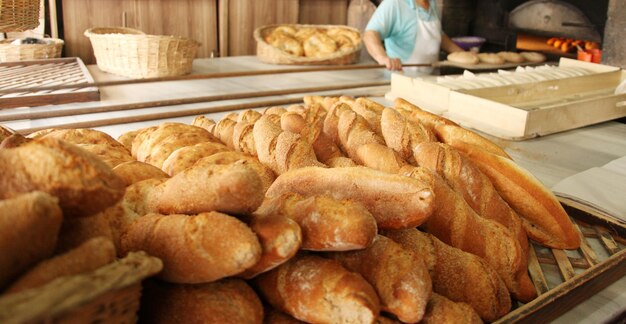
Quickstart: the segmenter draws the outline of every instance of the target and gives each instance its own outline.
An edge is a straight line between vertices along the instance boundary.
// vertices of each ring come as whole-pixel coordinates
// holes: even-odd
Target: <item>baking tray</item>
[[[97,87],[89,87],[36,91],[12,92],[2,93],[6,91],[19,89],[90,83],[95,82],[81,59],[78,57],[52,59],[20,61],[0,63],[0,109],[37,106],[78,102],[100,101],[100,94]]]
[[[511,312],[500,319],[495,323],[538,323],[551,321],[624,276],[626,272],[626,225],[590,207],[564,197],[558,197],[579,231],[582,241],[581,247],[576,250],[562,250],[546,248],[535,244],[531,244],[529,263],[529,273],[539,294],[537,298],[526,304],[516,304]]]

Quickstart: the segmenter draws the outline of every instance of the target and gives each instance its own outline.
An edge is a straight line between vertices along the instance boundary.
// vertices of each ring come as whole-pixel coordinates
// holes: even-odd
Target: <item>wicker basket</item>
[[[40,11],[40,0],[0,0],[0,32],[19,32],[33,29],[40,25],[39,17]]]
[[[47,44],[25,44],[15,45],[11,44],[12,39],[0,41],[0,62],[6,62],[39,59],[57,58],[61,57],[64,41],[60,39],[50,38],[43,39],[49,43]]]
[[[129,28],[117,27],[96,27],[88,30],[84,33],[91,41],[98,66],[101,70],[118,75],[133,78],[150,78],[185,75],[191,72],[193,60],[196,54],[199,43],[187,38],[172,36],[147,35],[141,31]]]
[[[19,293],[4,295],[0,300],[0,323],[137,323],[137,313],[139,308],[142,280],[159,272],[162,268],[162,263],[160,259],[149,256],[143,252],[130,252],[127,257],[88,273],[73,276],[61,277],[41,287],[25,290]]]
[[[257,44],[257,56],[259,60],[266,63],[277,64],[310,65],[345,65],[355,63],[358,59],[363,45],[361,40],[350,52],[342,51],[336,52],[327,57],[323,58],[300,57],[291,55],[276,48],[266,42],[265,37],[275,28],[279,26],[289,26],[297,28],[311,27],[312,28],[325,29],[341,27],[354,31],[358,33],[357,29],[348,26],[328,25],[307,25],[285,24],[276,24],[274,25],[268,25],[257,28],[254,32],[254,38]]]

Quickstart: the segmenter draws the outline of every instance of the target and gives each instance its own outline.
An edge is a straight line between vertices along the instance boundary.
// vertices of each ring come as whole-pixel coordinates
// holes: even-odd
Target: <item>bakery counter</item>
[[[22,132],[47,127],[91,127],[105,132],[116,138],[127,131],[171,121],[190,123],[196,115],[204,115],[217,121],[231,109],[258,108],[266,107],[280,101],[286,102],[300,100],[304,94],[369,96],[379,102],[391,105],[383,96],[391,87],[382,83],[390,81],[390,73],[382,69],[366,69],[360,70],[295,73],[215,79],[175,81],[113,86],[100,88],[102,100],[98,102],[14,109],[0,110],[0,123]],[[494,139],[517,163],[531,172],[549,188],[567,177],[590,168],[601,166],[610,161],[626,155],[626,123],[607,122],[601,124],[519,142]],[[555,323],[596,323],[612,320],[626,311],[626,278],[621,278],[556,319]],[[322,91],[301,92],[263,97],[254,97],[181,104],[172,104],[155,107],[141,106],[146,103],[194,98],[213,95],[244,93],[262,93],[269,90],[291,89],[362,84],[380,81],[381,85]],[[267,65],[259,62],[253,57],[231,57],[227,58],[197,60],[194,64],[194,73],[289,69],[301,67]],[[119,80],[119,78],[99,72],[93,65],[90,70],[97,81]],[[48,117],[44,114],[79,109],[80,113],[64,116]],[[41,118],[23,119],[11,118],[20,114],[41,114]],[[134,109],[116,110],[115,107],[126,107],[133,104],[137,105]]]

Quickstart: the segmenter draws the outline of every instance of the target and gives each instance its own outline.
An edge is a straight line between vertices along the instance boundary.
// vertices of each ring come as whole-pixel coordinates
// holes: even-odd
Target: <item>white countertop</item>
[[[103,121],[111,118],[135,116],[139,119],[157,113],[193,111],[197,109],[286,98],[299,98],[304,94],[230,100],[100,113],[88,113],[80,115],[29,120],[6,121],[11,115],[81,108],[95,108],[151,101],[198,97],[220,94],[334,85],[343,85],[390,80],[390,73],[382,69],[367,69],[346,71],[297,73],[217,79],[177,81],[101,87],[101,101],[97,102],[0,110],[0,122],[18,131],[35,127],[53,127],[95,121]],[[612,160],[626,155],[626,124],[607,122],[601,124],[538,138],[517,142],[495,139],[521,166],[529,170],[548,187],[567,177],[592,167],[601,166]],[[594,323],[603,322],[626,310],[626,276],[558,318],[555,323]],[[252,56],[196,60],[193,73],[202,73],[283,68],[287,69],[296,67],[261,64]],[[167,120],[189,123],[196,115],[95,127],[116,137],[127,131],[161,123]],[[314,94],[337,94],[374,96],[378,101],[385,102],[383,95],[390,90],[388,86],[374,87]],[[94,65],[88,67],[96,81],[106,81],[124,79],[100,72]],[[219,120],[225,112],[208,114],[208,117]]]

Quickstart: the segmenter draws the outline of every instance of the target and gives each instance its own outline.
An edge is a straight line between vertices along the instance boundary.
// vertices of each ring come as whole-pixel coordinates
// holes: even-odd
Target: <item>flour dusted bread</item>
[[[35,190],[44,191],[58,198],[65,217],[79,217],[92,215],[112,205],[122,197],[125,186],[124,182],[113,173],[110,167],[92,154],[85,151],[74,145],[55,138],[39,138],[17,148],[0,150],[0,167],[3,171],[0,175],[0,199],[15,197],[21,194]]]
[[[526,61],[534,63],[540,63],[546,61],[546,57],[544,54],[537,52],[521,52],[519,53]]]
[[[479,324],[483,322],[473,308],[466,303],[454,302],[439,294],[433,293],[430,300],[429,300],[425,315],[422,320],[422,323],[429,324]]]
[[[449,54],[448,53],[447,59],[448,61],[456,63],[472,65],[478,64],[480,61],[478,55],[472,52],[466,51],[459,51],[457,52],[453,52]]]
[[[122,236],[122,255],[132,251],[144,251],[162,260],[164,268],[159,277],[164,280],[176,283],[203,283],[215,281],[225,277],[237,274],[254,265],[259,259],[261,255],[261,247],[256,236],[246,224],[231,216],[216,212],[185,215],[177,214],[169,215],[149,214],[139,218],[129,225]]]
[[[379,228],[405,228],[417,226],[425,221],[429,217],[433,210],[434,195],[431,188],[423,182],[403,176],[378,171],[365,167],[327,168],[309,167],[290,171],[278,177],[266,193],[266,197],[276,197],[288,192],[292,192],[307,196],[326,194],[336,199],[349,199],[359,202],[364,205],[375,218]]]
[[[234,164],[239,161],[249,167],[257,173],[262,183],[262,193],[264,194],[276,177],[272,170],[264,165],[255,157],[243,153],[231,151],[224,151],[203,158],[197,161],[194,166],[195,167],[202,165],[227,165]]]
[[[506,62],[517,63],[521,63],[525,62],[525,58],[521,55],[519,53],[507,51],[502,51],[497,53],[497,55],[503,58]]]
[[[171,176],[173,176],[192,166],[200,159],[219,152],[229,151],[229,149],[224,145],[220,143],[208,142],[203,142],[197,144],[181,148],[173,152],[163,163],[162,170]]]
[[[263,323],[263,307],[259,298],[247,283],[239,279],[225,279],[211,283],[192,285],[169,284],[154,280],[146,282],[142,296],[140,315],[142,321],[148,323],[213,323],[217,324],[226,323],[242,323],[259,324]]]
[[[45,258],[51,256],[56,246],[57,240],[63,217],[57,199],[44,192],[35,191],[30,193],[23,194],[11,199],[0,200],[0,252],[0,287],[4,287],[7,283],[23,271]]]
[[[479,59],[481,63],[499,65],[503,64],[506,62],[504,58],[497,54],[493,53],[481,53],[477,54]]]
[[[379,314],[380,306],[376,293],[370,284],[360,275],[349,271],[342,267],[339,262],[312,255],[299,255],[273,270],[257,277],[252,281],[262,296],[274,307],[302,321],[317,323],[374,323]]]
[[[164,172],[160,169],[150,164],[138,161],[134,160],[136,161],[131,161],[122,163],[114,167],[113,171],[127,186],[137,182],[142,181],[148,179],[152,179],[169,178],[169,175]]]
[[[379,234],[374,240],[371,245],[364,249],[348,252],[327,254],[332,258],[338,261],[347,269],[361,274],[374,288],[380,298],[382,310],[393,314],[404,323],[418,323],[423,317],[432,289],[431,280],[426,267],[420,256],[403,248],[392,240]]]

